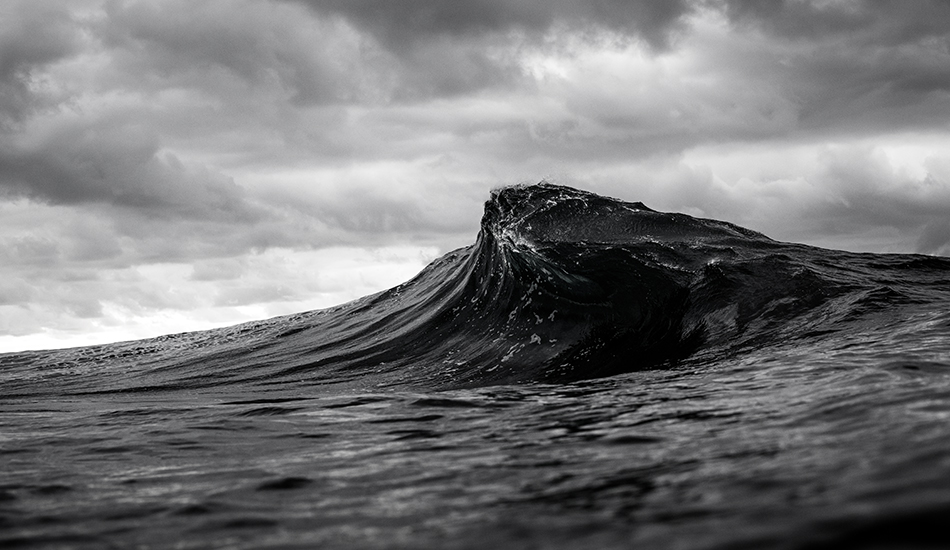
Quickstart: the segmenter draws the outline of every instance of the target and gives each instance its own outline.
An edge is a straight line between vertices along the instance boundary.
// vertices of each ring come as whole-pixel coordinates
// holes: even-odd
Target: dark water
[[[403,286],[339,307],[216,330],[106,346],[0,355],[0,548],[945,548],[950,540],[950,259],[921,256],[856,254],[783,243],[727,223],[667,213],[545,183],[493,192],[475,245],[447,254]]]

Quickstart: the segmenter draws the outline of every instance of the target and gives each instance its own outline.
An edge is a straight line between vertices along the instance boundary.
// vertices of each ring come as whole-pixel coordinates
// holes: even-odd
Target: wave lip
[[[531,242],[564,242],[588,244],[631,244],[648,241],[703,241],[733,239],[771,241],[765,235],[725,222],[696,218],[683,214],[658,212],[639,202],[626,202],[571,188],[542,182],[534,185],[519,185],[493,190],[490,199],[486,204],[481,226],[482,233],[488,231],[498,236],[511,237],[516,236]]]

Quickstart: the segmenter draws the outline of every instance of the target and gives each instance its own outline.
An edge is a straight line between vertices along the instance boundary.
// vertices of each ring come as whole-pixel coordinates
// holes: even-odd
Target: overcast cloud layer
[[[331,305],[404,281],[439,254],[474,241],[483,202],[492,187],[544,179],[672,210],[739,223],[777,238],[853,250],[950,254],[950,5],[946,1],[558,0],[322,0],[70,1],[0,3],[0,351],[82,344],[196,329]]]

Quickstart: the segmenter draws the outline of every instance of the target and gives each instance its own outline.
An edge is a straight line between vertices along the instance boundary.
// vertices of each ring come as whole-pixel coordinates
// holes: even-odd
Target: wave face
[[[938,287],[950,263],[943,258],[861,255],[777,242],[761,234],[724,222],[655,211],[638,202],[625,202],[566,187],[545,183],[494,190],[487,202],[476,244],[444,255],[406,284],[340,307],[210,331],[66,351],[28,353],[6,360],[34,373],[13,384],[25,391],[61,391],[60,381],[80,391],[113,392],[255,384],[266,386],[289,380],[313,386],[458,388],[522,382],[561,383],[643,370],[669,368],[688,360],[713,360],[790,341],[845,329],[866,313],[921,299],[921,284]],[[54,373],[81,373],[106,358],[116,367],[91,379]],[[36,372],[44,373],[54,384],[35,385]],[[940,274],[928,284],[927,273]]]
[[[785,243],[728,223],[654,211],[644,206],[549,184],[503,188],[490,194],[475,244],[439,258],[406,284],[338,307],[208,331],[93,347],[0,355],[0,547],[65,548],[606,548],[950,548],[945,520],[950,510],[950,309],[950,259],[915,255],[856,254]]]

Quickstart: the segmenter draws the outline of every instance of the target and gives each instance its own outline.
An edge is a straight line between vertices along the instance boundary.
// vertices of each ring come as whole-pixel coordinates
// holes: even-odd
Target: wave
[[[27,393],[67,388],[74,392],[123,392],[255,384],[264,389],[291,382],[315,387],[349,385],[364,387],[418,386],[441,388],[529,382],[558,383],[649,369],[673,368],[685,362],[713,361],[802,339],[824,338],[882,310],[934,299],[936,289],[945,289],[950,259],[910,255],[855,254],[780,242],[730,223],[653,210],[638,202],[627,202],[545,182],[494,190],[487,202],[475,244],[440,257],[409,282],[343,306],[215,330],[88,348],[0,356],[9,378],[6,391]]]

